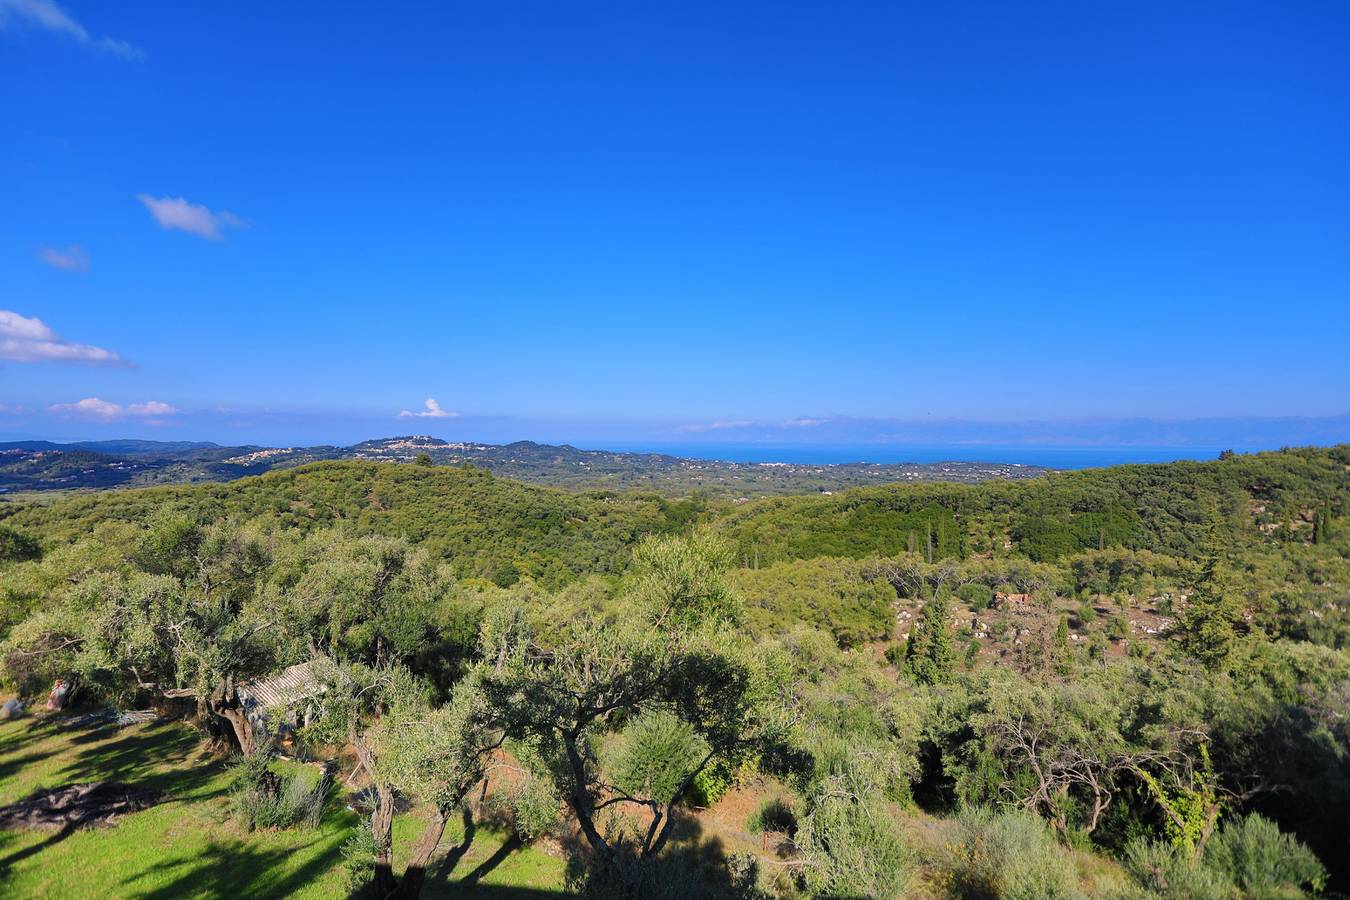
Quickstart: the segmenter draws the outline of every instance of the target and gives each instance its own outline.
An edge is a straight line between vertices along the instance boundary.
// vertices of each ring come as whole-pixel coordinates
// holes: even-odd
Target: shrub
[[[1292,835],[1281,832],[1276,824],[1255,813],[1225,823],[1206,847],[1203,860],[1208,867],[1223,873],[1249,895],[1260,897],[1302,897],[1305,889],[1318,893],[1325,888],[1327,874],[1319,859],[1309,848]]]
[[[41,555],[41,547],[37,540],[25,533],[0,523],[0,562],[11,561],[24,561],[38,559]]]
[[[954,893],[961,897],[1016,900],[1023,898],[1065,898],[1078,896],[1076,872],[1071,860],[1057,844],[1049,828],[1043,820],[1031,813],[1020,809],[995,813],[981,807],[962,811],[956,818],[956,838],[940,852],[937,863],[946,873]]]
[[[321,819],[331,786],[331,775],[326,772],[312,783],[302,771],[284,777],[272,771],[272,754],[260,752],[242,758],[234,764],[235,775],[231,801],[235,817],[250,830],[288,828],[303,824],[311,828],[317,827]]]
[[[993,601],[993,590],[985,584],[977,583],[968,583],[960,586],[957,592],[957,596],[974,610],[979,611],[989,608]]]
[[[640,859],[626,847],[615,854],[596,854],[588,858],[574,857],[569,860],[567,880],[570,891],[590,900],[683,900],[687,898],[705,896],[704,876],[698,861],[683,848],[675,848],[655,858]]]
[[[368,819],[358,825],[341,849],[347,898],[362,898],[370,895],[374,874],[374,861],[377,847]]]
[[[770,895],[759,887],[759,859],[755,854],[747,852],[737,852],[727,858],[727,874],[729,885],[729,896],[735,900],[769,900]]]
[[[971,639],[966,645],[964,656],[964,663],[967,669],[973,667],[977,659],[982,646],[981,642],[977,639]]]
[[[1234,894],[1233,885],[1222,873],[1212,870],[1186,850],[1163,841],[1153,841],[1137,838],[1127,843],[1122,857],[1125,867],[1144,889],[1170,900],[1224,900]]]
[[[706,808],[714,804],[723,797],[735,781],[735,774],[725,760],[718,760],[696,774],[684,798],[685,802],[690,806]]]
[[[681,785],[707,751],[707,746],[688,723],[667,712],[655,712],[642,715],[633,721],[624,732],[625,743],[610,766],[616,784],[631,795],[651,797],[662,804],[675,799]]]
[[[754,834],[765,832],[782,832],[790,835],[795,833],[797,829],[796,817],[790,805],[780,797],[765,798],[750,816],[746,823],[747,830]]]
[[[810,863],[805,870],[809,886],[815,893],[840,897],[867,897],[882,900],[903,896],[909,879],[910,859],[909,850],[895,824],[883,808],[842,789],[832,779],[802,824],[798,841]]]

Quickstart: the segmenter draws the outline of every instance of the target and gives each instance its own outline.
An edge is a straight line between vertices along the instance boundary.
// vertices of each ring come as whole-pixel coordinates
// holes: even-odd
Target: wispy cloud
[[[242,227],[245,223],[229,211],[213,212],[204,205],[191,203],[182,197],[173,198],[169,197],[157,198],[147,194],[139,194],[138,198],[162,228],[181,230],[211,240],[223,240],[222,229],[228,227]]]
[[[752,420],[732,420],[730,421],[719,421],[708,423],[686,425],[677,427],[674,431],[685,433],[702,433],[713,431],[742,428],[754,425]]]
[[[73,245],[62,250],[50,247],[42,247],[39,254],[42,261],[55,268],[75,272],[87,272],[90,267],[90,260],[87,252],[80,247]]]
[[[37,317],[26,317],[10,310],[0,310],[0,359],[22,362],[70,362],[109,365],[126,365],[125,361],[115,352],[92,345],[76,343],[64,339]]]
[[[427,398],[425,402],[425,410],[418,411],[403,410],[398,414],[398,418],[456,418],[459,414],[455,412],[444,410],[434,398]]]
[[[809,428],[827,424],[833,420],[826,418],[797,418],[783,422],[784,427],[797,428]]]
[[[152,421],[156,418],[176,414],[179,410],[168,404],[158,401],[149,401],[124,405],[92,397],[72,403],[55,404],[48,407],[48,413],[105,421],[112,421],[127,418],[137,418]]]
[[[0,28],[6,27],[13,21],[44,29],[70,38],[81,44],[130,59],[140,59],[145,56],[141,49],[127,42],[107,37],[95,37],[83,26],[53,0],[0,0]]]

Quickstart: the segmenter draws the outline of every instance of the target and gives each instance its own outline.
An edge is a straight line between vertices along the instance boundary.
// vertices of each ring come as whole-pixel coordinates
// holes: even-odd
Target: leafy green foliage
[[[796,816],[791,805],[781,797],[766,797],[750,815],[746,823],[746,829],[753,834],[765,832],[795,833],[798,826]]]
[[[915,679],[924,684],[934,684],[946,680],[954,669],[955,659],[950,628],[950,603],[941,592],[925,604],[920,617],[910,634],[906,654],[906,662]]]
[[[412,859],[430,859],[449,816],[498,763],[514,771],[491,799],[523,840],[575,823],[592,852],[576,883],[600,896],[699,888],[701,872],[668,824],[761,773],[789,788],[803,827],[800,875],[817,891],[878,896],[902,890],[912,866],[895,826],[896,811],[914,803],[935,811],[1008,804],[1025,810],[1019,823],[991,813],[962,824],[945,868],[968,895],[1054,895],[1064,887],[1054,840],[1125,855],[1144,886],[1169,896],[1318,889],[1316,852],[1333,868],[1325,883],[1340,889],[1350,796],[1350,693],[1350,543],[1327,517],[1347,506],[1347,448],[1068,474],[1016,484],[902,486],[733,506],[614,494],[563,495],[446,467],[326,465],[223,486],[61,500],[47,507],[3,506],[8,521],[42,542],[42,557],[5,563],[0,585],[6,677],[28,693],[45,693],[55,677],[73,679],[99,703],[142,704],[186,688],[205,720],[240,722],[240,686],[290,664],[312,661],[324,684],[304,746],[351,746],[376,789],[369,881],[391,892],[393,791],[425,803],[427,827]],[[875,645],[919,605],[901,678],[877,661]],[[978,613],[959,632],[971,671],[959,671],[951,617],[967,606]],[[269,823],[275,813],[259,801],[247,821]],[[1080,656],[1069,627],[1094,650]],[[292,803],[268,788],[267,805]]]
[[[607,767],[616,787],[631,796],[649,797],[662,804],[671,803],[686,786],[687,779],[696,772],[709,749],[707,743],[696,734],[692,726],[666,711],[654,711],[640,715],[622,732],[622,749]]]
[[[866,571],[865,567],[848,560],[821,558],[778,563],[761,569],[738,569],[733,572],[732,581],[745,600],[749,622],[756,633],[769,634],[786,622],[802,622],[831,632],[842,647],[853,647],[865,641],[886,638],[892,626],[895,591],[885,579]]]
[[[801,825],[797,839],[810,864],[806,869],[807,884],[819,895],[839,897],[897,898],[903,896],[909,883],[912,866],[910,851],[891,816],[871,798],[852,792],[845,782],[833,782],[824,786]]]
[[[1305,892],[1320,893],[1326,886],[1326,872],[1319,860],[1307,847],[1291,835],[1281,832],[1276,824],[1254,813],[1224,823],[1218,834],[1205,848],[1204,859],[1206,865],[1224,874],[1248,896],[1263,897],[1302,897]]]
[[[1224,873],[1206,865],[1203,859],[1190,851],[1165,842],[1136,838],[1125,846],[1122,859],[1127,869],[1140,885],[1154,895],[1171,900],[1229,900],[1235,893],[1234,885]]]
[[[353,534],[404,538],[422,548],[430,557],[449,562],[457,576],[491,578],[510,569],[553,588],[585,572],[617,573],[627,567],[631,548],[643,535],[665,533],[684,526],[698,501],[673,501],[648,495],[574,494],[495,478],[483,471],[448,467],[426,469],[377,463],[335,462],[315,464],[221,485],[200,485],[74,495],[48,506],[34,505],[16,511],[13,525],[66,541],[105,521],[143,522],[158,516],[200,517],[263,518],[276,527],[308,531],[341,523]]]
[[[0,523],[0,563],[9,562],[19,562],[37,559],[41,556],[41,547],[38,541],[29,534]]]
[[[235,777],[231,793],[231,804],[234,815],[248,830],[286,828],[303,825],[309,828],[317,828],[322,817],[332,785],[332,779],[326,772],[310,779],[302,769],[286,775],[278,775],[274,770],[273,756],[269,753],[256,753],[248,756],[241,756],[234,764]]]
[[[937,861],[949,879],[955,894],[961,897],[1018,900],[1035,900],[1039,898],[1070,898],[1078,896],[1077,878],[1072,863],[1056,843],[1053,835],[1042,819],[1022,810],[1008,810],[996,813],[982,808],[972,808],[957,815],[955,839],[947,845]]]
[[[957,591],[957,596],[975,611],[981,611],[991,607],[993,600],[993,590],[987,585],[973,582],[960,585]]]

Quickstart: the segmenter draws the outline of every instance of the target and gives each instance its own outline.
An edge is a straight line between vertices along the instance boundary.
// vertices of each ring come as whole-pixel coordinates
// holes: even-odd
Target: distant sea
[[[606,443],[575,444],[583,449],[657,453],[689,458],[738,462],[780,462],[802,464],[875,463],[927,463],[951,461],[1006,463],[1061,469],[1080,469],[1132,463],[1155,463],[1182,460],[1216,460],[1223,447],[1082,446],[965,444],[941,445],[757,443]],[[1232,447],[1239,452],[1251,452],[1258,448]]]

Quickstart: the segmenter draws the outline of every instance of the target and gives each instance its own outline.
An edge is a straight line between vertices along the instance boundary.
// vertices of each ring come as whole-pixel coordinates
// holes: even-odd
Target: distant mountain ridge
[[[903,481],[976,481],[1033,477],[1047,471],[1035,466],[967,462],[872,464],[741,463],[693,459],[657,453],[605,451],[521,441],[505,444],[447,441],[421,434],[367,440],[347,447],[324,445],[309,447],[221,446],[210,442],[123,440],[89,441],[62,444],[46,441],[0,442],[0,492],[101,489],[201,482],[222,482],[284,468],[328,460],[356,459],[408,463],[425,454],[436,465],[475,465],[502,477],[577,490],[640,489],[675,495],[698,491],[727,496],[828,492],[849,487]]]

